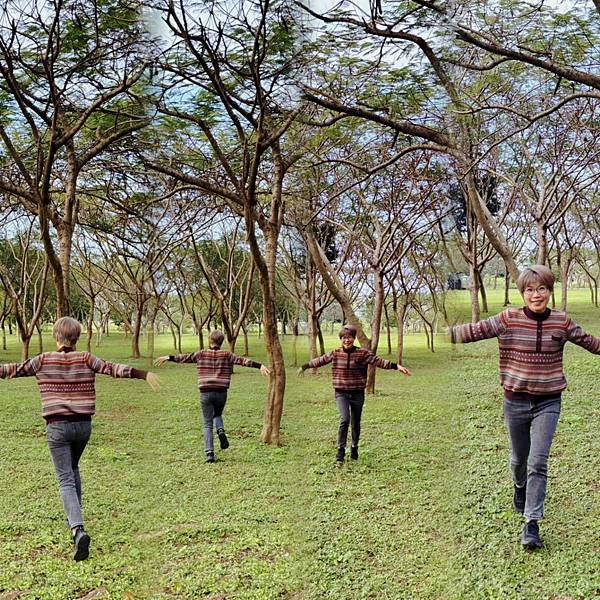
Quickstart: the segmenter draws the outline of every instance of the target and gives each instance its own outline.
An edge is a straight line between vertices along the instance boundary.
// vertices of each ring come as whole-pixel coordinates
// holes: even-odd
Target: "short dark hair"
[[[221,331],[217,330],[214,330],[210,333],[209,338],[209,343],[211,347],[215,347],[220,348],[224,340],[224,335]]]
[[[345,325],[340,329],[339,334],[339,338],[341,339],[343,337],[348,335],[354,338],[356,338],[357,332],[357,330],[354,326],[350,325]]]
[[[527,267],[521,272],[516,283],[521,294],[523,294],[525,288],[534,283],[538,282],[548,288],[552,292],[554,288],[555,279],[554,275],[548,267],[544,265],[532,265],[534,266]]]

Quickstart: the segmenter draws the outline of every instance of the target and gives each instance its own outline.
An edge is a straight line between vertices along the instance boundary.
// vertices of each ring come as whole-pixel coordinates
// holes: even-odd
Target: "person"
[[[564,312],[549,309],[548,304],[554,287],[555,277],[547,266],[536,265],[523,269],[516,284],[526,304],[521,308],[510,308],[488,319],[479,322],[450,327],[451,341],[466,343],[497,337],[499,345],[500,379],[504,392],[503,411],[510,444],[510,467],[513,484],[513,509],[524,516],[525,521],[520,542],[525,549],[534,550],[543,546],[539,531],[539,521],[544,517],[544,504],[546,496],[549,453],[561,410],[561,395],[567,384],[563,369],[563,347],[568,340],[595,354],[600,354],[600,340],[586,333]]]
[[[95,413],[95,374],[109,375],[116,378],[145,379],[155,390],[159,389],[159,381],[155,374],[124,365],[107,362],[87,352],[78,352],[75,348],[81,332],[81,324],[70,316],[57,319],[53,327],[53,334],[58,351],[40,354],[22,363],[0,364],[0,378],[9,379],[19,377],[36,376],[42,403],[42,415],[46,423],[46,438],[59,484],[61,499],[74,542],[74,560],[80,561],[89,557],[90,535],[85,531],[82,510],[82,484],[79,466],[80,459],[90,439],[92,428],[92,417]]]
[[[213,427],[217,432],[222,450],[227,449],[230,445],[224,428],[223,415],[232,374],[233,364],[260,369],[262,376],[270,376],[270,371],[266,366],[247,358],[239,357],[232,353],[221,349],[224,339],[224,335],[221,331],[215,330],[209,334],[209,349],[186,354],[163,356],[157,358],[154,364],[158,367],[168,361],[179,363],[197,363],[198,383],[201,398],[200,402],[203,418],[204,447],[206,458],[205,463],[215,463],[215,456],[213,434]]]
[[[344,463],[348,431],[350,424],[352,440],[350,451],[350,458],[358,461],[362,414],[365,398],[365,389],[367,382],[367,372],[369,364],[384,369],[392,369],[400,371],[406,376],[410,376],[411,372],[401,365],[378,357],[371,351],[354,345],[357,332],[356,327],[349,325],[344,325],[339,332],[341,347],[319,357],[313,359],[299,368],[298,375],[302,375],[307,368],[319,368],[332,362],[332,380],[336,404],[340,415],[340,421],[337,440],[336,465],[340,468]]]

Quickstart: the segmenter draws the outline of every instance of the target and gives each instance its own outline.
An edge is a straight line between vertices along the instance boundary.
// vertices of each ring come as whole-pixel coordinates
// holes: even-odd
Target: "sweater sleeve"
[[[197,363],[200,352],[197,351],[192,353],[187,354],[171,355],[169,357],[169,362],[182,363]]]
[[[41,367],[42,363],[42,355],[39,355],[22,363],[13,363],[0,365],[0,378],[9,379],[20,377],[36,376],[35,375]]]
[[[468,343],[498,337],[506,331],[506,315],[504,312],[476,323],[469,323],[462,325],[458,325],[450,328],[450,335],[452,343]]]
[[[232,353],[231,352],[230,357],[231,363],[247,367],[259,369],[262,365],[259,363],[248,358],[238,356]]]
[[[86,363],[95,373],[103,375],[108,375],[114,378],[130,378],[134,377],[133,373],[134,369],[127,365],[108,362],[90,354],[88,354],[86,358]]]
[[[382,369],[397,369],[397,363],[378,357],[374,353],[370,351],[366,351],[366,356],[365,361],[366,363]]]
[[[585,332],[580,326],[575,323],[572,319],[568,318],[566,325],[566,336],[567,340],[582,347],[592,353],[596,354],[600,354],[600,339],[593,336]]]
[[[324,355],[315,358],[311,360],[307,363],[301,366],[302,370],[305,370],[309,368],[319,368],[328,364],[332,362],[333,358],[333,351]]]

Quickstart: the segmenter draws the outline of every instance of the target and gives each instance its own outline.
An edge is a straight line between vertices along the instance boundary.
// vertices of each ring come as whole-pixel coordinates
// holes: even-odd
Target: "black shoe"
[[[526,496],[526,486],[518,487],[515,484],[514,488],[513,503],[513,507],[514,511],[518,513],[523,514],[525,506]]]
[[[539,535],[539,526],[537,521],[531,520],[526,523],[524,527],[521,539],[521,543],[525,549],[533,550],[541,548],[543,545]]]
[[[74,561],[81,561],[87,559],[89,555],[90,537],[84,530],[82,526],[76,528],[73,538],[75,550],[74,557]]]
[[[208,463],[215,463],[215,457],[214,452],[207,452],[206,454],[206,458],[205,462]]]
[[[227,449],[229,446],[229,442],[225,432],[223,429],[219,429],[217,432],[219,438],[220,444],[221,449]]]
[[[336,466],[340,466],[343,464],[345,456],[345,448],[338,448],[336,455]]]
[[[353,460],[358,460],[359,456],[358,450],[358,446],[351,446],[350,457]]]

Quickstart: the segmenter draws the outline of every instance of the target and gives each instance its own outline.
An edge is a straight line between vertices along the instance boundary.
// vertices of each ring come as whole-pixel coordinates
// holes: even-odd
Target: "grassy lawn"
[[[549,493],[541,532],[547,547],[531,555],[518,544],[522,522],[512,511],[507,442],[502,420],[496,340],[451,349],[440,335],[434,355],[426,350],[424,336],[408,336],[405,363],[413,372],[413,378],[379,370],[376,396],[368,398],[364,413],[360,460],[337,470],[334,465],[337,419],[329,367],[299,379],[289,367],[281,448],[259,444],[266,380],[255,370],[236,367],[225,416],[231,447],[217,455],[217,464],[204,465],[195,367],[169,364],[158,370],[164,388],[156,394],[143,381],[97,379],[98,402],[93,437],[82,461],[86,523],[92,539],[90,560],[74,564],[55,478],[45,441],[38,391],[34,379],[0,381],[0,600],[19,598],[73,599],[78,598],[172,598],[321,600],[326,599],[588,599],[600,596],[600,444],[598,437],[600,358],[569,344],[564,356],[569,384],[551,458]],[[589,331],[600,336],[600,310],[590,306],[587,291],[573,292],[569,313]],[[95,353],[102,357],[148,369],[147,360],[129,361],[129,343],[115,333]],[[7,352],[0,351],[1,361],[17,361],[20,353],[14,337]],[[157,337],[157,354],[172,352],[170,335]],[[251,339],[251,356],[265,359],[261,339]],[[466,315],[466,291],[452,298],[457,310]],[[499,296],[492,292],[491,312],[500,310]],[[302,362],[308,357],[305,340],[298,345]],[[185,339],[185,351],[196,349],[191,335]],[[329,336],[326,347],[333,348],[338,340]],[[291,356],[291,337],[284,341]]]

